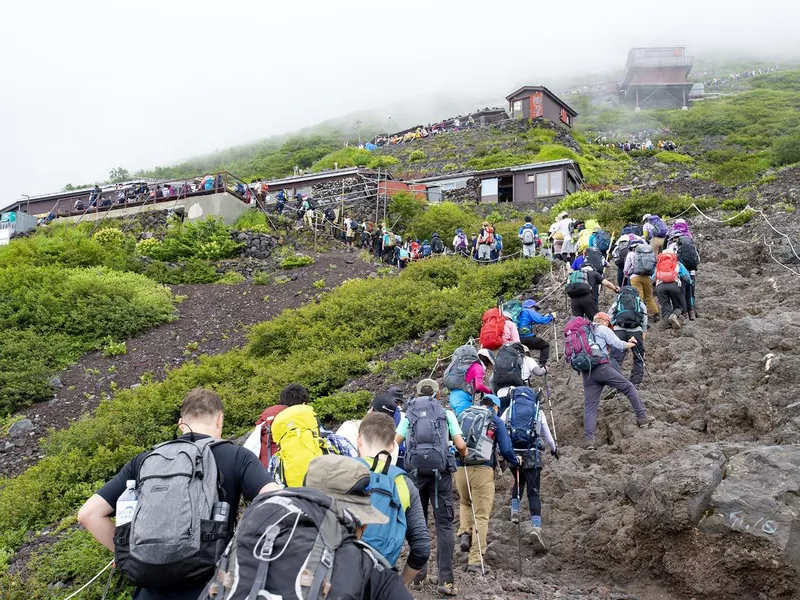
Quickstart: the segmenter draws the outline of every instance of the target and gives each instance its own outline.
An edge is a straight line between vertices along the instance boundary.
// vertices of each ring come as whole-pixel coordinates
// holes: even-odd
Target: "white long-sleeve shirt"
[[[547,418],[540,405],[538,416],[537,431],[538,436],[544,439],[551,451],[551,452],[555,452],[557,448],[555,441],[549,428]],[[501,417],[501,420],[506,424],[510,409],[510,408],[505,411]]]

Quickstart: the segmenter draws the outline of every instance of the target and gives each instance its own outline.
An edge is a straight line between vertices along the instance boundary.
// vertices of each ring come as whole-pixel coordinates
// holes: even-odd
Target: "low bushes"
[[[317,171],[328,170],[337,168],[360,166],[367,166],[375,156],[370,151],[353,147],[347,147],[327,154],[312,165],[312,170]]]
[[[657,161],[667,164],[672,164],[677,163],[686,164],[694,162],[693,158],[687,155],[669,151],[661,151],[656,154],[655,157]]]
[[[232,229],[224,225],[221,219],[211,217],[202,221],[193,221],[175,224],[161,242],[152,239],[140,241],[137,245],[137,253],[162,261],[174,261],[195,258],[210,260],[216,260],[231,257],[242,245],[232,239]]]

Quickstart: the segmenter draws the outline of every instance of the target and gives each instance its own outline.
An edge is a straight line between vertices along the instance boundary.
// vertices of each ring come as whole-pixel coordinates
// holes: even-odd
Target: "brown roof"
[[[554,101],[566,109],[569,114],[574,117],[578,116],[578,113],[546,87],[542,86],[523,86],[505,98],[507,101],[511,101],[526,92],[542,92],[549,96]]]

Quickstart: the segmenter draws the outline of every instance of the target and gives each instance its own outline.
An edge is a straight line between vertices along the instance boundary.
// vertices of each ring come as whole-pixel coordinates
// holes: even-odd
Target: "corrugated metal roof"
[[[440,181],[445,181],[464,178],[485,176],[498,174],[532,170],[540,170],[558,166],[573,166],[583,179],[583,175],[579,165],[570,159],[558,159],[556,160],[546,161],[502,168],[471,171],[411,180],[408,183],[424,183]]]
[[[266,181],[267,185],[272,189],[272,186],[283,187],[297,187],[298,183],[302,188],[302,184],[333,178],[343,177],[362,174],[365,175],[378,175],[377,171],[370,169],[366,169],[359,167],[348,167],[335,170],[329,170],[316,173],[285,177],[278,179]],[[389,179],[393,179],[390,172],[381,170],[381,176],[388,176]]]

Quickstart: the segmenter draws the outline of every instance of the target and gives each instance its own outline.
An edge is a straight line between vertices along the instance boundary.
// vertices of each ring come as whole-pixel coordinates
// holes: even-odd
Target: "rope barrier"
[[[70,600],[75,597],[87,588],[92,584],[106,571],[114,564],[113,558],[106,566],[91,579],[85,584],[80,588],[68,596],[62,600]]]

